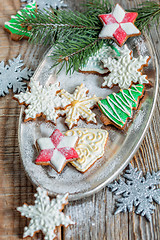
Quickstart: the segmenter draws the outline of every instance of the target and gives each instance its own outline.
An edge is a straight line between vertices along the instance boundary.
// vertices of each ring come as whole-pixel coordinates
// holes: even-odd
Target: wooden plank
[[[12,99],[13,94],[10,90],[10,94],[0,99],[1,102],[0,107],[0,177],[0,239],[5,240],[15,240],[22,239],[23,231],[25,225],[29,222],[26,218],[22,218],[16,210],[17,207],[21,205],[25,202],[31,205],[34,201],[34,194],[35,190],[26,176],[20,159],[18,145],[18,126],[20,107],[17,102]],[[7,60],[17,56],[19,54],[21,54],[27,67],[32,68],[34,71],[38,65],[41,58],[46,49],[42,47],[34,47],[26,41],[24,40],[17,42],[12,41],[9,34],[4,31],[2,27],[5,21],[9,20],[11,15],[15,14],[20,7],[20,1],[13,0],[0,1],[0,26],[1,24],[0,33],[0,61],[7,61]],[[42,239],[43,237],[41,233],[39,233],[33,239]],[[58,231],[58,239],[61,239],[61,228]],[[27,240],[31,239],[29,236]]]

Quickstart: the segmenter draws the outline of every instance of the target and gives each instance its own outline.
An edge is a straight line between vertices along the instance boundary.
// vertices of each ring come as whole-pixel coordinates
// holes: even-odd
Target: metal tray
[[[36,139],[43,136],[49,136],[56,127],[50,123],[46,123],[44,119],[38,119],[35,121],[30,121],[24,124],[23,117],[24,106],[22,107],[19,120],[19,142],[21,157],[27,175],[35,186],[40,186],[47,190],[51,196],[59,194],[69,193],[69,200],[77,200],[91,195],[99,191],[114,179],[127,165],[137,150],[142,140],[149,125],[153,112],[156,100],[158,87],[158,65],[154,48],[148,37],[144,36],[129,39],[127,42],[128,47],[133,50],[134,55],[152,56],[149,62],[149,66],[144,68],[144,73],[147,74],[151,83],[151,87],[146,88],[145,98],[142,102],[139,111],[135,114],[134,119],[130,122],[126,131],[122,131],[118,130],[114,127],[105,127],[109,132],[109,139],[106,146],[104,156],[95,163],[87,172],[83,174],[79,172],[72,166],[70,164],[66,166],[62,173],[59,175],[52,169],[48,166],[39,166],[34,164],[34,161],[37,155],[37,151],[35,145]],[[90,94],[93,94],[93,91],[97,92],[94,88],[90,88],[90,81],[98,82],[97,88],[102,84],[102,78],[94,75],[89,75],[80,73],[76,73],[72,75],[65,75],[65,70],[61,72],[57,77],[56,73],[56,69],[51,69],[52,61],[49,56],[52,50],[49,50],[45,56],[34,74],[34,78],[42,84],[44,84],[61,80],[61,87],[73,93],[75,87],[82,82],[88,86],[89,86]],[[79,121],[77,128],[78,127],[88,127],[93,128],[102,127],[100,121],[97,126]],[[101,96],[104,97],[114,91],[118,91],[117,86],[112,89],[102,89]],[[68,130],[67,129],[61,117],[58,121],[57,127],[62,131]],[[99,110],[95,110],[100,115]]]

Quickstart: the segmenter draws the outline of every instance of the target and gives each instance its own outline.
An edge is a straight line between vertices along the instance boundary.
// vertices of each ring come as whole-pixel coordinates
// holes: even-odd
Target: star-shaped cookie
[[[138,13],[134,12],[127,12],[118,4],[117,3],[112,13],[108,14],[103,14],[98,16],[103,24],[103,28],[100,33],[99,36],[99,38],[113,39],[119,46],[122,46],[124,44],[128,37],[140,35],[141,33],[138,29],[134,24],[135,21],[138,15]]]
[[[44,235],[44,240],[54,240],[56,237],[56,233],[57,227],[62,226],[68,227],[70,224],[74,224],[74,223],[70,218],[70,217],[65,215],[62,211],[64,208],[64,206],[68,204],[68,193],[64,195],[57,195],[57,197],[51,200],[48,196],[47,191],[43,190],[43,189],[39,187],[37,188],[37,192],[35,195],[36,199],[34,205],[29,205],[25,204],[22,206],[17,208],[18,211],[21,212],[21,215],[26,217],[30,219],[30,221],[29,226],[24,228],[24,231],[23,238],[25,238],[29,236],[33,237],[36,232],[42,231]]]
[[[100,98],[95,96],[94,94],[91,98],[91,96],[87,96],[87,93],[90,91],[83,85],[85,84],[82,84],[76,88],[73,94],[68,93],[68,92],[63,89],[59,93],[61,97],[65,100],[66,99],[67,104],[64,110],[59,110],[57,111],[59,115],[66,115],[66,119],[65,122],[69,128],[70,130],[73,126],[77,125],[78,121],[81,118],[83,120],[85,119],[87,123],[97,123],[95,116],[95,115],[91,110],[91,108],[93,108],[99,100]]]
[[[49,138],[41,138],[37,140],[37,144],[41,151],[35,162],[38,165],[49,165],[53,168],[59,173],[61,173],[64,167],[67,163],[76,159],[79,158],[79,157],[74,147],[76,145],[78,138],[77,136],[65,136],[57,129],[56,129]]]

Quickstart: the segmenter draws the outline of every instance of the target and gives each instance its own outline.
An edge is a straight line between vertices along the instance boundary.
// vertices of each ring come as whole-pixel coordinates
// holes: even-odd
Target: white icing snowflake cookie
[[[35,162],[38,165],[49,165],[55,169],[60,174],[67,163],[76,159],[79,158],[78,154],[74,148],[76,145],[78,138],[77,136],[70,136],[72,137],[65,136],[57,129],[56,129],[49,138],[41,138],[37,140],[37,144],[41,151]]]
[[[148,65],[148,60],[149,62],[150,57],[146,56],[146,57],[140,55],[137,59],[131,56],[131,53],[126,53],[118,58],[118,60],[114,59],[110,57],[102,60],[105,68],[106,66],[110,71],[111,73],[107,76],[104,77],[104,82],[101,87],[108,87],[112,89],[113,85],[119,84],[117,85],[122,89],[128,89],[131,85],[132,83],[149,84],[149,82],[146,75],[142,75],[141,71],[143,67]]]
[[[47,86],[43,86],[37,81],[35,81],[32,77],[28,90],[24,93],[20,93],[19,95],[15,95],[14,97],[20,104],[24,104],[28,107],[25,110],[25,122],[30,120],[34,120],[41,115],[45,117],[47,121],[51,121],[55,124],[58,117],[58,113],[54,110],[66,106],[67,102],[64,98],[57,95],[57,92],[60,91],[59,84],[58,82],[54,84]]]
[[[56,234],[55,234],[57,227],[63,225],[67,228],[70,224],[74,224],[74,223],[70,218],[69,216],[65,216],[63,212],[64,206],[68,204],[68,194],[63,195],[59,195],[54,199],[50,200],[46,191],[39,187],[37,188],[37,192],[35,195],[36,199],[35,201],[35,205],[29,205],[25,204],[21,207],[18,207],[17,210],[22,213],[20,214],[30,219],[30,221],[29,226],[24,228],[24,231],[23,238],[25,238],[29,236],[33,237],[36,232],[42,231],[45,236],[44,239],[47,240],[52,240],[56,238]]]
[[[76,147],[76,150],[79,156],[79,159],[75,161],[71,162],[71,163],[75,168],[81,172],[86,172],[95,162],[95,161],[103,156],[105,147],[108,137],[108,133],[106,130],[98,129],[79,128],[75,128],[71,130],[69,130],[64,134],[67,136],[74,136],[79,138],[79,140]]]
[[[81,118],[82,120],[85,119],[87,123],[97,123],[95,115],[91,110],[95,105],[96,107],[96,105],[100,98],[95,96],[94,94],[91,98],[91,96],[87,96],[88,91],[90,91],[83,85],[85,84],[80,84],[82,85],[78,86],[73,94],[68,93],[68,92],[63,89],[61,90],[59,94],[62,98],[66,99],[67,103],[67,104],[64,110],[58,110],[57,113],[63,116],[64,115],[66,115],[66,119],[65,122],[69,128],[70,130],[73,126],[77,125],[79,119]],[[69,106],[68,104],[69,102]]]

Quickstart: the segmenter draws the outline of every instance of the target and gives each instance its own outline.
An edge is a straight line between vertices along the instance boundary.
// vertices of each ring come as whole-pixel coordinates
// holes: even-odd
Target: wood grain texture
[[[160,207],[157,205],[150,224],[143,218],[133,213],[122,213],[114,216],[115,197],[110,193],[106,187],[102,191],[88,198],[70,203],[64,210],[77,224],[66,229],[63,229],[63,235],[59,229],[59,238],[67,240],[135,240],[143,240],[160,239]],[[5,240],[15,240],[22,239],[23,229],[28,222],[26,218],[21,218],[19,213],[15,210],[17,206],[22,205],[25,201],[29,204],[33,203],[34,199],[33,194],[35,190],[27,178],[23,169],[19,154],[18,141],[18,121],[20,108],[17,103],[12,98],[13,95],[11,91],[10,94],[0,99],[0,239]],[[10,15],[16,13],[16,10],[20,8],[20,4],[19,0],[0,0],[0,61],[6,61],[11,58],[16,57],[20,52],[27,66],[35,70],[46,48],[34,47],[24,40],[17,42],[11,41],[9,34],[4,31],[2,27],[5,21],[10,19]],[[143,170],[144,173],[152,170],[156,171],[160,169],[160,125],[159,121],[160,117],[160,89],[159,89],[155,112],[149,129],[142,144],[132,161],[133,166]],[[158,60],[160,63],[160,46],[159,42],[160,36],[160,29],[152,28],[150,36],[155,47]],[[122,0],[118,2],[125,8],[133,7],[143,1],[128,1]],[[83,2],[79,0],[76,1],[72,0],[70,6],[75,9],[78,9],[78,5]],[[33,239],[42,239],[42,234],[37,234]]]

